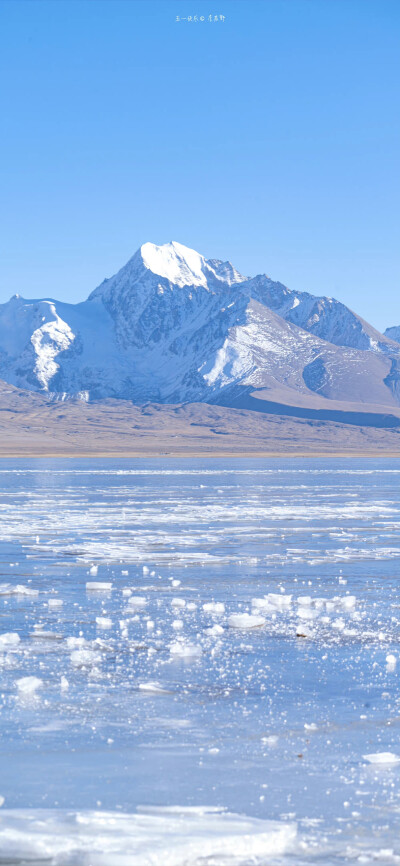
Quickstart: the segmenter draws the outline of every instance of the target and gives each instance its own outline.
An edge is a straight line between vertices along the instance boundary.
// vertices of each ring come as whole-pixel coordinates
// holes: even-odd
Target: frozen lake
[[[400,668],[400,460],[101,460],[0,461],[0,666],[1,678],[0,863],[70,866],[184,866],[220,864],[400,863],[400,698],[397,679]]]

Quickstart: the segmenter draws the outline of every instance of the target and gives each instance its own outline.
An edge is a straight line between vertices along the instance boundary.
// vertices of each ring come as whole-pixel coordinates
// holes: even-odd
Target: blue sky
[[[178,240],[210,257],[229,258],[244,274],[266,273],[294,288],[337,297],[380,328],[400,323],[399,182],[399,57],[400,3],[395,0],[212,0],[111,1],[14,0],[0,3],[1,111],[0,302],[17,292],[27,297],[51,296],[74,302],[85,298],[94,287],[121,267],[142,242]],[[224,15],[225,21],[176,21],[176,17]]]

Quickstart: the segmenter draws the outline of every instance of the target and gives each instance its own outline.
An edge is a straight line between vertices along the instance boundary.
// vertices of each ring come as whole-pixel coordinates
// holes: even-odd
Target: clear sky
[[[245,274],[266,273],[294,288],[338,297],[379,328],[400,323],[399,166],[400,0],[167,0],[69,0],[0,2],[0,115],[1,121],[0,302],[17,292],[27,297],[50,296],[71,301],[82,300],[106,277],[118,270],[145,240],[161,243],[175,239],[210,257],[229,259]],[[208,21],[208,15],[225,16],[225,21]],[[175,20],[197,15],[206,21]]]

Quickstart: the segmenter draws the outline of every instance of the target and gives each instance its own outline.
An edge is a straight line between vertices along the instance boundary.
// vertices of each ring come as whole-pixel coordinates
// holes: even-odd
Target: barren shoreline
[[[391,452],[381,451],[288,451],[281,452],[277,451],[203,451],[199,450],[155,451],[45,451],[4,451],[0,449],[0,459],[98,459],[102,458],[115,459],[179,459],[183,458],[192,459],[271,459],[309,458],[316,459],[360,458],[379,459],[385,458],[400,459],[400,450]]]
[[[4,386],[0,390],[0,458],[10,459],[103,458],[126,459],[162,459],[185,458],[234,459],[303,458],[400,457],[400,425],[382,426],[382,407],[376,407],[376,424],[345,423],[346,412],[342,421],[303,417],[291,414],[293,407],[286,407],[287,414],[272,413],[208,404],[147,404],[139,407],[125,401],[111,401],[96,403],[69,402],[63,403],[46,401],[43,395]],[[257,407],[261,401],[254,401]],[[365,420],[365,413],[359,417]]]

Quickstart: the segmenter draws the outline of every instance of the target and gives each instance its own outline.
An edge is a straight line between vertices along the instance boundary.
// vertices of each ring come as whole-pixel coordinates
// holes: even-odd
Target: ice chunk
[[[100,628],[104,629],[108,629],[112,627],[112,622],[111,618],[104,616],[97,616],[96,619],[96,625]]]
[[[112,590],[112,582],[88,581],[86,584],[86,589],[89,591],[108,591]]]
[[[81,637],[70,636],[66,638],[66,644],[68,649],[72,650],[86,646],[87,642],[85,638]]]
[[[79,650],[74,650],[71,654],[70,659],[73,666],[78,667],[90,667],[98,663],[101,659],[101,654],[90,649],[81,649]]]
[[[188,644],[177,642],[170,645],[170,654],[175,657],[188,658],[194,658],[202,656],[202,648],[198,645]]]
[[[391,764],[396,764],[400,762],[400,756],[390,752],[382,752],[378,753],[374,753],[363,755],[364,760],[365,760],[372,764],[384,765]]]
[[[291,606],[292,599],[291,595],[273,593],[269,593],[266,597],[270,604],[278,609],[287,608]]]
[[[228,619],[228,624],[231,628],[242,629],[249,629],[261,627],[265,624],[266,621],[264,617],[246,613],[241,614],[237,614],[231,615]]]
[[[168,690],[166,689],[157,682],[152,681],[150,682],[140,683],[138,688],[142,691],[153,694],[169,694]]]
[[[33,862],[95,864],[103,866],[115,866],[125,864],[131,866],[181,866],[198,863],[235,863],[235,866],[266,861],[293,850],[296,839],[296,824],[292,822],[271,821],[230,813],[215,807],[204,807],[146,807],[138,810],[136,814],[113,812],[57,810],[3,810],[0,828],[0,850],[4,862]]]
[[[176,597],[171,600],[171,606],[177,608],[183,608],[186,606],[186,602],[184,599]]]
[[[225,605],[220,602],[209,602],[203,604],[203,610],[208,613],[217,614],[223,614],[225,611]]]
[[[0,651],[4,648],[8,649],[17,646],[20,642],[20,638],[18,633],[12,632],[7,632],[0,635]]]
[[[38,689],[42,687],[43,683],[42,679],[35,676],[27,676],[16,680],[16,684],[19,692],[21,695],[26,696],[33,695]]]
[[[318,612],[307,606],[302,606],[304,607],[299,607],[297,611],[297,614],[300,619],[307,619],[312,620],[317,618],[318,616]]]
[[[356,596],[352,595],[347,595],[342,598],[342,607],[346,610],[350,610],[354,608],[356,604]]]
[[[49,608],[59,608],[63,606],[63,600],[61,599],[56,598],[52,598],[48,600],[48,604]]]
[[[252,608],[255,608],[259,610],[263,610],[270,611],[273,606],[268,598],[264,597],[266,598],[253,598],[251,601]]]
[[[205,628],[205,633],[211,636],[216,637],[214,636],[219,636],[224,633],[224,628],[220,625],[219,624],[215,624],[215,625],[206,629]]]
[[[175,631],[179,631],[183,629],[184,625],[184,623],[182,620],[178,619],[172,622],[172,627]]]
[[[98,566],[93,564],[89,570],[89,574],[92,576],[97,576],[98,572]]]
[[[143,596],[133,595],[129,597],[128,603],[129,607],[134,608],[140,609],[144,608],[147,604],[147,599]]]

